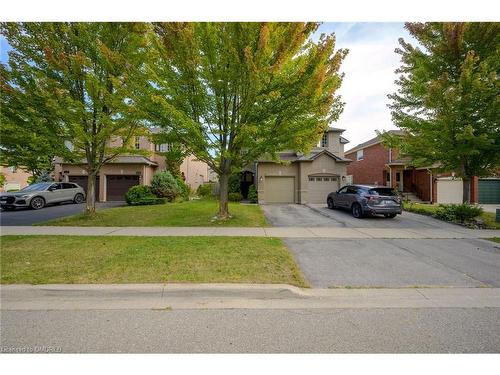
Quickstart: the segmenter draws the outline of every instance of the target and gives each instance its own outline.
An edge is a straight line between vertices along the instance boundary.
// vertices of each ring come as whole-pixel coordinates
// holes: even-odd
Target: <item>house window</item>
[[[316,179],[313,177],[309,177],[309,181],[313,181]]]
[[[170,144],[166,144],[167,143],[163,144],[155,144],[155,151],[158,152],[166,152],[170,151]]]
[[[328,133],[324,133],[321,140],[321,147],[328,147]]]
[[[356,154],[356,158],[359,162],[359,160],[363,160],[364,158],[364,154],[363,149],[359,150],[358,150]]]
[[[140,137],[136,136],[135,139],[135,149],[140,149]]]

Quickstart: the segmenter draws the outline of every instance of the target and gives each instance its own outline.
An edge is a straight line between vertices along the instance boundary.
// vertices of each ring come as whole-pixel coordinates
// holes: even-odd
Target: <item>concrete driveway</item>
[[[359,239],[334,240],[322,239],[286,239],[285,242],[299,264],[305,276],[313,287],[325,288],[332,287],[412,287],[416,286],[431,287],[500,287],[500,245],[486,240],[470,239]]]
[[[263,205],[262,208],[271,225],[279,227],[332,227],[355,228],[389,228],[389,239],[373,239],[351,238],[340,239],[286,238],[285,242],[300,266],[305,276],[313,287],[323,288],[334,287],[367,287],[371,288],[384,287],[412,287],[416,286],[433,287],[500,287],[500,245],[486,240],[470,239],[390,239],[390,228],[437,229],[441,232],[446,231],[455,232],[463,227],[443,222],[426,216],[405,212],[393,219],[379,217],[353,218],[349,212],[329,209],[323,205],[316,205],[309,207],[302,205]]]
[[[84,212],[85,204],[62,203],[64,204],[49,206],[39,210],[34,210],[27,208],[20,208],[13,211],[6,211],[2,210],[0,213],[0,226],[22,226],[31,225],[63,217],[75,215]],[[125,202],[104,202],[100,203],[96,203],[96,207],[98,210],[108,208],[121,206],[125,204]]]
[[[324,204],[318,204],[310,206],[294,204],[269,204],[271,205],[260,205],[267,219],[273,226],[280,227],[336,227],[359,228],[399,228],[403,229],[412,228],[443,229],[457,229],[457,225],[451,224],[429,217],[412,213],[406,211],[392,219],[388,219],[381,216],[365,217],[361,219],[354,218],[349,211],[328,209]]]

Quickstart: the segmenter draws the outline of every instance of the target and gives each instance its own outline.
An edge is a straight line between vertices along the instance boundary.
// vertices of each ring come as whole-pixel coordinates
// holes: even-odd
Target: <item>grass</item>
[[[436,213],[437,208],[438,210],[438,205],[425,204],[417,203],[404,203],[403,206],[405,210],[419,214],[427,215],[431,216]],[[485,227],[492,229],[500,229],[500,223],[495,221],[495,214],[491,212],[483,212],[480,217],[481,220],[483,220]]]
[[[119,207],[101,210],[90,216],[82,214],[53,220],[38,224],[40,225],[63,226],[115,226],[119,227],[134,226],[194,226],[255,227],[268,226],[262,211],[258,205],[248,205],[237,203],[229,203],[229,210],[232,217],[226,220],[213,220],[218,208],[218,201],[205,199],[206,200],[195,200],[178,203],[169,203],[161,205]]]
[[[245,237],[119,237],[83,236],[1,236],[1,283],[6,284],[24,283],[33,284],[64,283],[74,284],[81,283],[163,283],[167,282],[208,283],[284,283],[304,287],[308,286],[298,267],[288,250],[280,239],[255,237],[250,240]]]
[[[500,237],[492,237],[494,238],[490,238],[489,240],[497,243],[500,243]]]

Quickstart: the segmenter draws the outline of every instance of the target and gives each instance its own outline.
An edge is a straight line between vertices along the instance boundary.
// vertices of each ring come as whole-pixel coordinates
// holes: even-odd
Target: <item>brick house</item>
[[[0,192],[5,192],[11,190],[19,190],[27,186],[29,178],[32,177],[32,173],[29,172],[21,167],[9,166],[4,166],[0,165],[0,173],[5,176],[5,180],[4,184],[0,188]]]
[[[145,135],[133,138],[135,149],[143,151],[143,155],[120,155],[102,167],[96,181],[96,201],[122,201],[127,190],[133,185],[150,185],[154,172],[166,170],[165,156],[161,153],[168,151],[169,144],[156,144],[152,141],[151,136]],[[196,190],[198,186],[209,181],[209,169],[207,164],[199,160],[193,155],[189,155],[184,160],[180,168],[187,184],[191,189]],[[88,178],[84,163],[69,163],[59,158],[55,158],[54,179],[58,181],[76,182],[86,190]],[[121,147],[121,139],[117,138],[110,141],[110,147]],[[152,134],[160,132],[158,128],[149,129]]]
[[[386,148],[382,143],[381,139],[377,136],[346,151],[344,156],[352,161],[347,167],[347,174],[351,176],[354,184],[366,184],[390,186],[395,189],[426,202],[437,203],[462,203],[462,180],[454,177],[455,172],[438,172],[435,166],[415,168],[411,166],[410,159],[400,157],[397,149]],[[494,177],[490,178],[481,178],[474,177],[471,186],[471,202],[478,203],[500,203],[500,179]],[[397,135],[404,134],[399,130],[391,130],[390,132]]]

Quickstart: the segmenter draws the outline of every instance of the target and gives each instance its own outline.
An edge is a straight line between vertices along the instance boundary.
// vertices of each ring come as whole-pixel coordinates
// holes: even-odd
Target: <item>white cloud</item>
[[[391,120],[390,109],[386,106],[389,102],[387,95],[397,90],[394,81],[396,77],[395,70],[400,64],[400,58],[394,51],[399,44],[397,39],[403,36],[406,40],[411,39],[402,24],[390,23],[338,23],[334,24],[323,24],[317,32],[336,32],[336,48],[349,48],[349,53],[342,65],[341,70],[346,74],[339,93],[346,104],[343,112],[335,126],[346,129],[344,136],[350,140],[348,148],[352,147],[373,137],[375,130],[386,130],[395,128]]]

